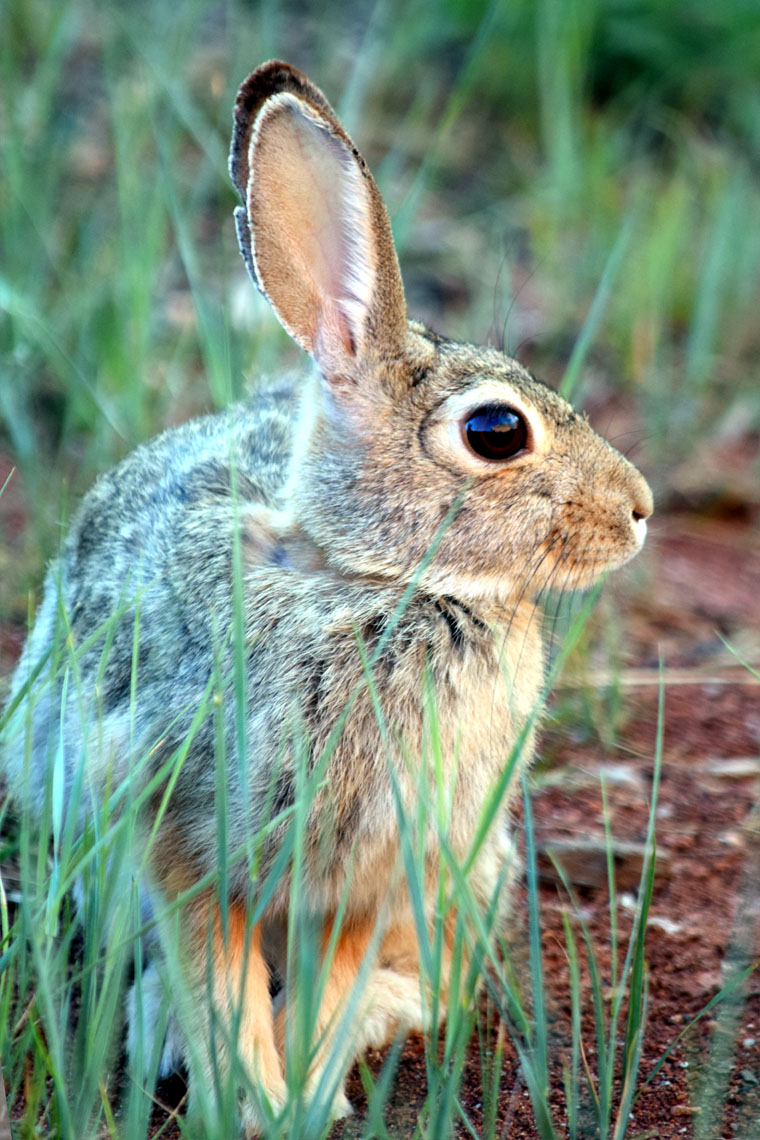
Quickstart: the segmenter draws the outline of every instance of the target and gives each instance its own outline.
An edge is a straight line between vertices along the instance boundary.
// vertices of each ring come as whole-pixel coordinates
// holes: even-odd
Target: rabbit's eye
[[[514,456],[525,449],[528,436],[527,424],[521,414],[506,406],[497,404],[480,407],[471,414],[464,423],[464,433],[470,449],[477,455],[487,460],[496,461],[503,460]]]

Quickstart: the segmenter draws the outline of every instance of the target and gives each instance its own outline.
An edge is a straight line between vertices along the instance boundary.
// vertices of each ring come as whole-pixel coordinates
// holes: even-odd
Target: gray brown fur
[[[425,683],[432,685],[445,768],[453,790],[450,843],[462,860],[470,849],[482,807],[539,699],[544,678],[537,600],[545,587],[585,586],[637,553],[652,506],[650,491],[637,471],[557,395],[500,352],[436,337],[407,318],[390,227],[376,184],[323,96],[301,73],[275,60],[245,82],[236,103],[231,172],[245,203],[237,220],[245,263],[282,321],[319,367],[222,413],[178,427],[137,449],[88,493],[46,583],[45,596],[16,675],[15,692],[49,651],[65,609],[75,646],[122,608],[101,680],[102,637],[80,660],[81,680],[64,713],[67,779],[84,753],[87,778],[96,798],[150,753],[143,781],[181,744],[212,676],[221,677],[227,751],[228,855],[244,849],[259,828],[294,801],[303,740],[310,743],[310,765],[319,756],[349,700],[354,703],[306,816],[306,901],[326,938],[344,891],[349,903],[324,1002],[324,1027],[341,1007],[380,915],[387,930],[349,1054],[407,1027],[424,1028],[408,903],[399,869],[394,779],[409,813],[415,816],[426,754]],[[213,927],[213,968],[219,1006],[225,1007],[225,982],[247,976],[240,1039],[254,1082],[275,1107],[285,1100],[282,1066],[286,1012],[269,1010],[262,955],[276,958],[288,920],[289,871],[243,954],[244,909],[250,883],[248,860],[230,866],[229,905],[242,918],[221,934],[213,892],[188,912],[186,976],[200,998],[187,1016],[202,1037],[206,933]],[[215,730],[210,716],[192,741],[151,859],[151,889],[159,901],[171,899],[218,865],[214,808]],[[502,393],[504,403],[521,408],[530,427],[530,447],[515,459],[491,466],[469,453],[457,425],[465,413]],[[18,742],[5,751],[15,792],[38,809],[60,722],[61,683],[37,685],[31,758]],[[246,755],[237,758],[231,639],[235,533],[241,550],[247,700]],[[471,873],[471,886],[484,908],[514,860],[509,817],[512,788]],[[313,196],[287,181],[325,181],[345,170],[343,196],[335,205],[319,201],[306,228],[340,247],[313,261],[302,221]],[[391,634],[388,621],[455,504],[454,518]],[[366,681],[359,645],[371,656],[387,637],[372,674],[388,733],[382,734]],[[140,615],[134,738],[129,744],[135,594]],[[288,825],[285,819],[264,846],[262,870],[271,865]],[[249,1135],[262,1127],[260,1111],[250,1102],[242,1114]],[[432,818],[426,839],[432,876],[437,863],[438,839]],[[533,751],[530,727],[520,765]],[[353,218],[362,232],[345,236]]]

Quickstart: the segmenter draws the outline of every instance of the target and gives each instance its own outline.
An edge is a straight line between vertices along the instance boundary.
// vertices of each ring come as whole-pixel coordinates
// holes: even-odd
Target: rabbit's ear
[[[406,315],[402,283],[385,206],[370,173],[321,92],[289,65],[273,61],[254,72],[241,88],[237,98],[230,166],[232,178],[246,205],[236,211],[239,242],[248,269],[288,333],[316,359],[325,376],[344,375],[368,351],[386,358],[400,355],[406,334]]]

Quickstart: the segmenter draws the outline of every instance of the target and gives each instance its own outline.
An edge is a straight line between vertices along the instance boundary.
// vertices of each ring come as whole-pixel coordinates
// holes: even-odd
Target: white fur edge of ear
[[[329,120],[306,102],[290,92],[280,92],[266,100],[257,114],[249,142],[245,213],[249,240],[250,259],[259,285],[286,331],[326,369],[338,368],[345,355],[345,337],[340,335],[341,325],[346,327],[354,356],[360,353],[364,342],[367,318],[376,294],[378,256],[366,179],[349,145],[335,133]],[[322,303],[313,344],[305,343],[305,338],[284,319],[269,289],[256,252],[256,235],[249,208],[257,172],[256,153],[262,133],[271,117],[284,111],[294,116],[294,131],[307,129],[323,148],[325,164],[338,162],[339,170],[335,179],[329,179],[335,196],[327,203],[318,193],[314,205],[317,214],[320,204],[338,232],[343,246],[334,251],[334,260],[325,258],[335,268],[328,280],[321,280],[316,273],[311,278]],[[295,137],[307,165],[311,160]]]

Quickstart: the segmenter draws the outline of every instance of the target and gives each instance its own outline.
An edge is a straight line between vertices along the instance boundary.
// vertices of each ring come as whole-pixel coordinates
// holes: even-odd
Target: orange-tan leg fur
[[[266,1114],[255,1101],[260,1095],[276,1111],[284,1104],[286,1090],[280,1058],[275,1045],[273,1012],[269,989],[269,971],[261,950],[261,931],[259,925],[249,930],[245,906],[229,904],[225,933],[217,903],[195,906],[187,918],[190,928],[189,980],[191,984],[190,996],[196,1007],[190,1011],[190,1027],[193,1032],[192,1044],[198,1047],[202,1069],[199,1076],[208,1091],[215,1088],[215,1071],[223,1084],[230,1072],[231,1050],[236,1054],[256,1094],[254,1098],[246,1097],[242,1109],[243,1124],[248,1137],[257,1137],[264,1128]],[[209,953],[214,1025],[216,1029],[212,1046],[207,1007]]]
[[[379,956],[380,961],[387,971],[414,977],[418,988],[421,984],[419,973],[419,951],[415,922],[411,919],[397,923],[389,928],[384,938]],[[447,918],[444,927],[439,976],[435,998],[438,1005],[438,1023],[445,1019],[449,998],[453,949],[456,926],[456,914],[452,912]],[[460,970],[463,980],[468,967],[469,959],[463,947],[461,951],[461,965]],[[432,996],[427,992],[428,1012],[432,1004]],[[428,991],[430,987],[426,980],[425,986]]]
[[[312,1045],[317,1047],[307,1083],[307,1093],[315,1094],[326,1068],[331,1076],[338,1073],[344,1076],[354,1058],[370,1047],[378,1047],[390,1041],[398,1032],[423,1031],[427,1024],[421,998],[418,974],[402,972],[376,965],[359,980],[359,975],[373,935],[373,924],[369,922],[344,924],[336,940],[322,994]],[[284,1057],[287,1019],[287,1009],[284,1005],[277,1013],[274,1036]],[[334,1116],[346,1115],[351,1109],[345,1097],[341,1080],[331,1108]],[[322,954],[327,952],[332,936],[332,920],[326,924],[323,933]],[[347,1026],[340,1020],[350,999],[355,1002],[355,1013]],[[358,995],[353,993],[357,981],[360,988]],[[290,994],[290,1001],[297,1000],[297,996]]]

